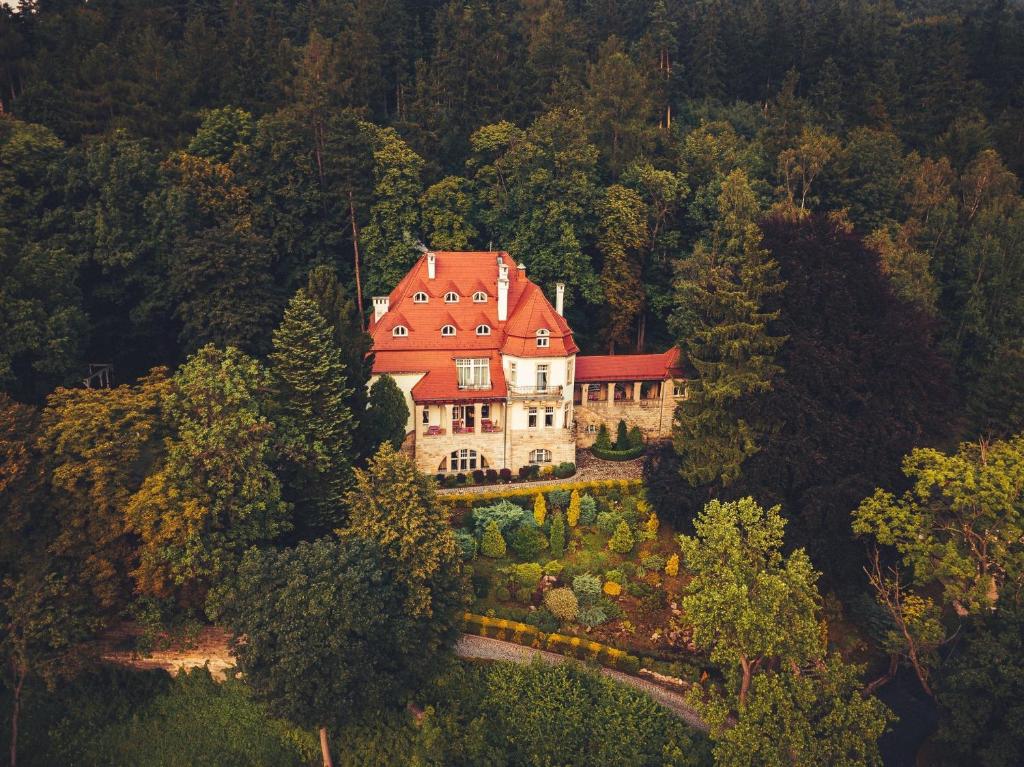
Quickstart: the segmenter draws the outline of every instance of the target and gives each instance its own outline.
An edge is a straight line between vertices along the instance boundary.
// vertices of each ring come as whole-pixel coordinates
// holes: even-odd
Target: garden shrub
[[[593,496],[589,494],[584,494],[580,496],[580,502],[579,523],[583,525],[590,526],[595,524],[597,517],[597,503]]]
[[[625,520],[619,521],[619,523],[613,535],[608,544],[608,548],[613,551],[622,554],[627,554],[632,551],[635,543],[633,534]]]
[[[666,567],[666,561],[664,557],[657,554],[651,554],[642,559],[641,563],[644,568],[648,570],[660,572]]]
[[[548,546],[548,542],[542,531],[533,525],[520,525],[511,535],[509,541],[510,546],[519,558],[525,560],[533,560],[541,551]]]
[[[577,598],[571,589],[562,587],[548,590],[544,596],[544,604],[556,618],[565,623],[572,622],[577,618],[579,607]]]
[[[507,552],[507,546],[504,538],[501,533],[497,522],[493,519],[488,522],[482,537],[480,550],[483,555],[490,558],[500,558],[505,556]]]
[[[516,601],[525,604],[530,604],[534,592],[534,588],[527,588],[521,587],[513,590],[513,596]]]
[[[576,465],[572,462],[563,462],[553,466],[553,473],[556,478],[564,479],[573,476],[576,472]]]
[[[553,516],[551,523],[549,539],[550,550],[553,557],[559,558],[564,555],[565,548],[566,536],[564,519],[562,514],[559,510]]]
[[[603,624],[608,620],[608,617],[600,606],[592,605],[593,606],[584,607],[580,609],[577,619],[580,624],[590,628]]]
[[[495,522],[503,534],[508,534],[517,527],[527,522],[532,523],[532,519],[521,506],[502,499],[496,504],[475,509],[472,514],[474,532],[481,536],[491,521]]]
[[[560,622],[558,618],[553,615],[549,609],[542,608],[532,613],[533,622],[540,631],[546,633],[550,633],[558,630],[560,626]]]
[[[621,523],[624,521],[622,515],[616,512],[607,511],[609,512],[602,512],[597,515],[597,526],[600,531],[609,536],[613,535]]]
[[[443,486],[445,483],[446,475],[442,473],[437,473],[434,477],[435,481],[439,486]]]
[[[562,573],[562,572],[565,567],[565,563],[558,559],[553,559],[543,565],[543,575],[552,575],[557,576]]]
[[[589,574],[582,574],[574,577],[572,581],[572,588],[577,597],[579,604],[585,606],[590,606],[596,603],[600,596],[601,590],[601,580],[596,576]]]
[[[634,448],[644,446],[644,438],[642,429],[637,425],[635,425],[630,428],[628,435],[628,439],[629,447]]]
[[[511,469],[507,468],[503,468],[499,470],[498,475],[501,482],[507,483],[512,481],[512,473]]]
[[[639,657],[627,654],[620,660],[619,669],[627,673],[636,674],[640,669],[641,663]]]
[[[650,512],[646,520],[643,524],[641,535],[644,540],[656,540],[660,524],[658,517],[654,512]],[[642,504],[646,507],[646,503]]]
[[[511,598],[511,593],[509,589],[505,586],[498,586],[495,590],[495,599],[501,602],[508,602]]]
[[[621,585],[625,583],[625,576],[620,570],[614,569],[606,572],[604,576],[607,581],[610,581]]]
[[[537,493],[534,499],[533,510],[533,516],[535,523],[539,526],[543,526],[547,515],[547,507],[543,493]]]
[[[485,474],[482,469],[476,469],[472,471],[472,476],[474,484],[481,484],[484,482]]]
[[[535,589],[542,575],[542,568],[540,564],[533,562],[515,565],[512,568],[513,579],[520,588],[532,590]]]
[[[467,478],[465,474],[460,472],[460,473],[456,474],[456,484],[461,485],[466,484]]]
[[[579,524],[581,512],[581,501],[579,491],[573,488],[570,495],[567,512],[567,522],[571,529]]]
[[[622,592],[622,586],[618,583],[609,580],[604,583],[603,588],[604,593],[612,597],[618,597]]]
[[[595,450],[601,450],[606,451],[612,449],[611,439],[606,425],[602,423],[599,428],[593,447]]]
[[[616,438],[614,448],[617,451],[625,451],[634,446],[630,444],[628,429],[624,420],[620,419],[617,425],[616,434]]]
[[[667,561],[664,570],[665,574],[671,577],[674,577],[678,575],[679,565],[679,558],[678,554],[672,554]]]
[[[637,575],[638,568],[636,564],[632,562],[622,562],[619,566],[627,580],[636,577]]]
[[[472,575],[471,582],[474,596],[481,599],[486,598],[489,592],[491,580],[487,575]]]
[[[455,538],[460,550],[460,554],[463,561],[471,561],[477,556],[478,546],[476,538],[470,531],[460,529],[455,531]]]
[[[565,510],[570,501],[572,491],[565,489],[560,489],[547,492],[547,497],[548,503],[553,507]]]
[[[576,564],[580,566],[583,572],[602,572],[608,565],[610,557],[606,551],[602,550],[595,550],[585,549],[578,552],[576,558]]]
[[[498,472],[494,469],[490,468],[485,470],[484,476],[485,478],[485,482],[489,484],[495,484],[498,480]]]

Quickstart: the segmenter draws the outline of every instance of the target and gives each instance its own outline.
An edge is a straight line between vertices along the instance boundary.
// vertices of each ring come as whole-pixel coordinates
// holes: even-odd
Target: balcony
[[[509,394],[512,399],[561,399],[563,386],[517,386],[509,385]]]

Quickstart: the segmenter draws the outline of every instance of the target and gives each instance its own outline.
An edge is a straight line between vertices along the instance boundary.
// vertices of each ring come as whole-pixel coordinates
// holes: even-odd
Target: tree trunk
[[[864,690],[864,695],[871,695],[878,689],[891,681],[895,677],[898,666],[898,656],[895,654],[891,654],[889,668],[887,672],[867,685]]]
[[[740,708],[744,706],[749,688],[751,683],[752,672],[752,668],[750,663],[746,657],[741,657],[740,660],[742,668],[742,676],[741,687],[739,693],[739,702]]]
[[[11,716],[10,755],[10,767],[16,767],[17,757],[17,748],[21,697],[25,676],[22,672],[17,675],[17,681],[14,689]]]
[[[323,762],[323,767],[334,767],[330,752],[328,736],[328,732],[326,727],[321,727],[319,730],[319,736]]]
[[[353,241],[355,277],[357,293],[357,304],[361,330],[365,331],[365,319],[364,314],[361,281],[360,256],[358,242],[358,230],[354,210],[354,200],[352,191],[349,190],[348,195],[350,206],[350,217]]]

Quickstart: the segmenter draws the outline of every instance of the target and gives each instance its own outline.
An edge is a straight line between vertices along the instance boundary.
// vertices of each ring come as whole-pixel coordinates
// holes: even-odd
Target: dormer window
[[[459,303],[459,295],[455,292],[452,291],[445,293],[444,298],[445,303]]]
[[[481,324],[476,327],[476,335],[481,336],[489,336],[491,331],[490,325],[485,324]]]
[[[472,299],[474,303],[487,303],[487,294],[482,291],[478,291],[473,294]]]
[[[539,348],[548,348],[550,341],[550,333],[548,329],[544,328],[541,328],[536,331],[536,346]]]
[[[397,325],[393,328],[392,333],[393,337],[404,337],[408,336],[408,327],[401,325]]]
[[[428,294],[422,291],[418,291],[413,296],[413,303],[428,303]]]
[[[456,328],[452,325],[448,324],[441,327],[441,335],[447,337],[456,336]]]

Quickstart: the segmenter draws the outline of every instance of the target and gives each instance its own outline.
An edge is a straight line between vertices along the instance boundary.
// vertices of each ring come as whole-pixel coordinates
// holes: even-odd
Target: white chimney
[[[498,320],[502,322],[507,320],[509,282],[508,273],[508,266],[499,258],[498,270],[499,274],[497,282],[497,312]]]
[[[563,316],[565,285],[562,281],[561,282],[556,283],[556,297],[555,310],[559,316]]]
[[[389,296],[383,296],[381,297],[373,297],[372,301],[374,312],[374,321],[377,322],[386,314],[389,308]]]
[[[428,279],[432,280],[435,279],[436,273],[436,254],[433,252],[427,252],[427,259]]]
[[[526,271],[526,267],[524,263],[520,262],[517,267],[517,269],[525,275]]]

